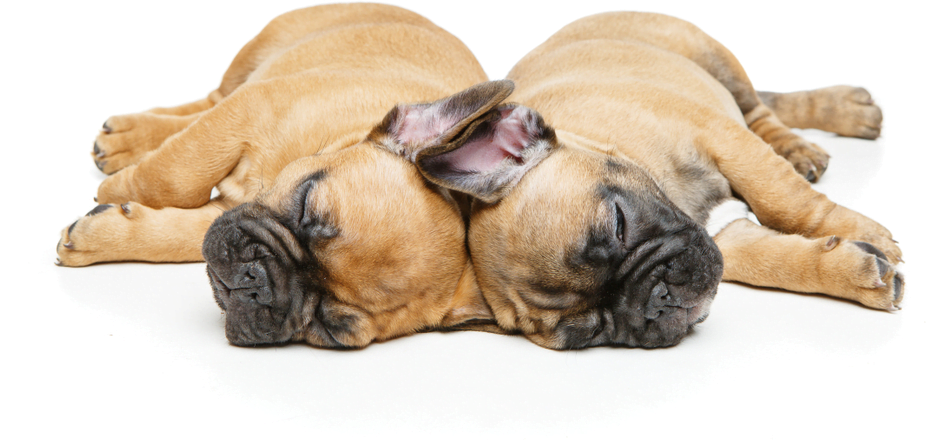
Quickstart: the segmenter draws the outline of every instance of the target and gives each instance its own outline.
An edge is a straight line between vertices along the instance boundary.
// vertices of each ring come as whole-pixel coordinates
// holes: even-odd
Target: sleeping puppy
[[[486,310],[475,284],[466,249],[464,222],[449,192],[426,182],[408,159],[416,150],[460,136],[472,122],[497,106],[512,90],[508,82],[467,90],[487,77],[473,55],[459,40],[420,16],[400,8],[373,4],[316,6],[278,16],[237,54],[218,88],[205,99],[186,105],[109,118],[95,142],[93,156],[99,169],[111,175],[98,188],[96,209],[62,231],[58,249],[59,265],[80,266],[109,261],[200,261],[205,257],[217,301],[226,312],[228,340],[239,346],[298,340],[325,347],[357,346],[426,328],[452,326]],[[220,195],[210,199],[214,186]]]
[[[479,292],[466,249],[464,223],[449,194],[429,186],[408,159],[420,150],[454,145],[472,138],[471,128],[481,124],[473,120],[491,111],[513,90],[510,82],[481,84],[434,103],[396,106],[361,142],[337,154],[312,156],[296,160],[282,171],[271,187],[256,198],[221,215],[206,232],[202,250],[216,301],[226,313],[226,336],[232,344],[245,346],[301,341],[320,347],[362,347],[369,343],[424,330],[493,326],[492,317]]]
[[[522,333],[541,346],[560,349],[605,345],[660,347],[677,344],[695,324],[705,319],[720,280],[835,296],[880,309],[895,310],[903,297],[904,283],[895,266],[902,256],[889,231],[867,217],[836,204],[809,186],[827,167],[827,152],[793,134],[783,122],[869,138],[878,135],[881,115],[864,90],[844,87],[786,95],[756,93],[741,66],[728,50],[687,22],[661,15],[642,13],[606,13],[585,18],[567,26],[521,60],[508,75],[518,86],[511,103],[497,108],[498,113],[474,130],[487,142],[421,151],[415,161],[425,176],[436,184],[471,195],[468,243],[479,285],[500,329]],[[751,222],[744,201],[760,222]]]
[[[109,119],[93,150],[99,167],[106,172],[124,167],[99,187],[100,206],[62,232],[59,253],[63,265],[121,260],[184,261],[200,259],[200,243],[217,302],[226,312],[226,337],[237,346],[303,341],[323,347],[355,347],[424,329],[465,328],[524,334],[539,345],[557,349],[604,345],[657,347],[676,344],[706,313],[720,279],[847,297],[874,307],[893,309],[902,298],[903,282],[893,265],[902,257],[887,231],[867,218],[832,203],[807,185],[827,166],[827,153],[791,134],[777,117],[826,129],[837,124],[808,117],[816,107],[832,101],[853,120],[848,134],[866,136],[878,130],[878,110],[854,89],[838,88],[797,95],[767,95],[763,105],[736,61],[725,49],[687,23],[652,14],[605,14],[570,25],[523,60],[509,76],[521,84],[513,99],[528,105],[501,104],[514,90],[510,80],[485,83],[451,94],[485,78],[465,47],[420,17],[382,5],[318,7],[281,16],[244,48],[211,98],[186,106]],[[733,194],[745,199],[766,227],[713,214],[735,203]],[[136,151],[132,133],[141,127],[147,139],[165,138],[152,152]],[[467,219],[472,265],[463,242]],[[378,57],[377,69],[366,68],[371,57]],[[359,48],[369,49],[360,59],[351,54]],[[221,197],[208,201],[213,184]]]

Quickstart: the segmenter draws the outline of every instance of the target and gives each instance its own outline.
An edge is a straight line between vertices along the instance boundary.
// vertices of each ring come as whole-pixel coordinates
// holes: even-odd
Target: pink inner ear
[[[400,106],[401,118],[401,123],[395,134],[397,140],[404,145],[418,145],[434,139],[452,128],[462,118],[452,116],[442,111],[441,105],[420,104],[420,105]]]
[[[461,171],[482,173],[491,171],[497,168],[501,162],[507,158],[514,158],[517,163],[521,163],[522,151],[532,142],[532,135],[528,132],[526,123],[529,116],[529,110],[524,107],[502,109],[500,119],[490,123],[491,127],[488,132],[476,135],[459,148],[444,155],[443,162],[447,163],[453,169]]]

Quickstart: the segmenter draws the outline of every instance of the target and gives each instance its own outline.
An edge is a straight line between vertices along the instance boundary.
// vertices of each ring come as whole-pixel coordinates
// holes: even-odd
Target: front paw
[[[869,307],[891,311],[898,310],[904,295],[904,277],[895,265],[889,261],[887,255],[870,243],[860,241],[846,240],[831,236],[825,244],[827,266],[822,271],[826,284],[834,295],[854,300]]]
[[[93,159],[97,167],[103,172],[110,175],[128,166],[139,163],[147,154],[156,149],[171,135],[179,131],[185,126],[187,121],[179,117],[146,113],[112,116],[105,122],[94,143],[92,154]]]
[[[833,235],[871,244],[885,255],[885,259],[892,264],[897,264],[901,262],[903,253],[889,230],[875,221],[855,211],[839,205],[835,205],[821,226],[810,235],[818,237]]]
[[[135,204],[127,204],[120,205],[103,204],[96,207],[81,218],[62,230],[60,239],[56,247],[58,256],[57,265],[73,267],[86,266],[98,262],[118,260],[125,253],[123,248],[127,245],[125,238],[127,233],[131,233],[131,221],[135,214],[134,210]]]
[[[810,182],[815,182],[819,180],[828,167],[830,157],[826,151],[817,145],[797,136],[791,136],[775,141],[771,144],[775,151],[789,161],[797,172]]]

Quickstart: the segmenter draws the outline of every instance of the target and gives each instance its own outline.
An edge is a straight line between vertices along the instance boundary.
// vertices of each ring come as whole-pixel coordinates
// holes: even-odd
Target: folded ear
[[[514,83],[506,80],[479,84],[448,98],[428,104],[397,105],[368,138],[415,163],[424,177],[438,185],[468,194],[488,203],[494,203],[507,194],[527,172],[548,155],[557,144],[555,133],[534,110],[513,104],[498,106],[513,91]]]
[[[498,108],[472,123],[458,136],[448,141],[425,148],[415,157],[415,162],[422,174],[430,181],[444,187],[469,194],[487,203],[495,203],[506,195],[521,179],[531,169],[549,155],[558,144],[554,130],[545,124],[543,118],[531,108],[510,104]]]
[[[399,104],[386,115],[381,124],[370,133],[369,139],[414,162],[417,155],[426,148],[447,142],[476,120],[491,111],[511,94],[515,86],[509,79],[478,84],[449,97],[431,103],[409,104]]]

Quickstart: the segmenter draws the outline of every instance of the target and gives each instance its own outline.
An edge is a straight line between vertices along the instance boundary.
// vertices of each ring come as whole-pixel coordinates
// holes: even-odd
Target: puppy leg
[[[274,112],[289,104],[286,97],[274,92],[287,89],[266,83],[242,86],[236,93],[224,99],[212,109],[205,112],[184,130],[166,139],[160,147],[149,153],[137,164],[128,166],[104,180],[98,188],[97,201],[102,204],[118,204],[133,201],[152,208],[172,207],[193,208],[201,206],[209,201],[212,189],[241,162],[248,159],[243,156],[246,145],[273,145],[273,141],[267,140],[267,127],[273,127]]]
[[[731,92],[743,114],[746,123],[753,132],[764,140],[776,153],[789,161],[798,174],[811,182],[817,181],[826,170],[829,162],[829,156],[826,151],[817,145],[804,139],[791,131],[778,117],[759,97],[745,71],[733,54],[726,48],[694,26],[686,22],[687,26],[680,26],[680,31],[686,38],[675,39],[671,49],[676,48],[707,71]]]
[[[691,23],[672,17],[660,14],[633,12],[617,12],[597,15],[578,21],[562,30],[557,37],[569,41],[576,39],[603,38],[636,41],[676,53],[690,59],[719,81],[733,96],[750,128],[767,143],[779,155],[787,159],[801,176],[812,182],[816,181],[827,168],[829,156],[823,149],[791,132],[761,100],[742,66],[729,50]],[[556,44],[554,38],[545,44]]]
[[[881,109],[875,104],[867,90],[858,87],[844,86],[835,86],[816,90],[787,93],[757,92],[760,98],[776,115],[785,125],[795,128],[813,128],[838,134],[842,136],[876,139],[880,135],[882,119]]]
[[[64,266],[84,266],[101,262],[124,261],[175,262],[202,261],[201,249],[203,238],[212,221],[230,207],[219,201],[214,201],[195,209],[181,209],[173,208],[155,209],[133,202],[117,205],[99,205],[86,215],[63,230],[57,248],[58,264]]]
[[[788,163],[776,155],[761,141],[737,122],[725,117],[718,117],[717,125],[701,135],[698,143],[716,163],[731,185],[732,189],[743,197],[762,224],[778,231],[812,238],[829,237],[833,235],[847,239],[870,243],[886,255],[886,259],[893,264],[900,262],[902,253],[888,230],[878,223],[861,214],[834,203],[824,195],[814,190],[809,183],[796,174]]]
[[[174,107],[159,107],[138,113],[114,116],[106,120],[94,143],[92,155],[97,167],[106,174],[112,174],[128,166],[139,163],[146,154],[158,148],[167,138],[184,129],[247,81],[264,60],[272,57],[275,52],[285,48],[309,32],[316,30],[322,26],[313,16],[320,15],[305,9],[284,14],[272,21],[267,27],[240,50],[224,74],[220,86],[204,99]]]
[[[145,112],[111,117],[105,122],[94,143],[92,155],[96,166],[105,174],[112,174],[130,165],[136,164],[148,153],[156,149],[169,137],[189,126],[204,112],[213,105],[211,100],[206,99],[186,105],[172,108],[157,108]]]
[[[842,239],[835,236],[812,239],[796,235],[785,235],[743,219],[730,224],[713,238],[723,254],[724,264],[723,280],[742,282],[751,285],[784,289],[798,292],[821,293],[858,302],[869,307],[887,310],[897,310],[904,293],[904,278],[881,252],[868,243]]]
[[[796,171],[807,180],[815,183],[827,169],[830,157],[827,152],[816,144],[810,142],[793,133],[786,125],[782,123],[772,111],[765,104],[759,104],[752,111],[745,113],[745,119],[751,130],[772,147],[775,152],[790,162]]]

